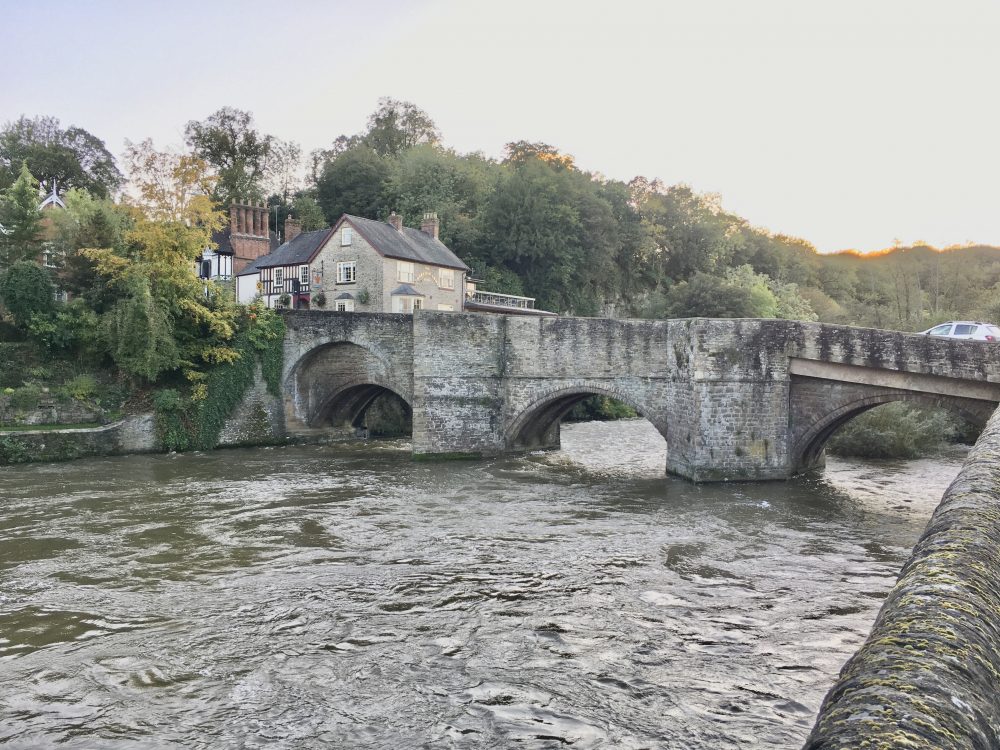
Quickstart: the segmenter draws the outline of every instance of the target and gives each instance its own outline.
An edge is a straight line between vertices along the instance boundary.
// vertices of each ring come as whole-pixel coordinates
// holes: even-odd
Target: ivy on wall
[[[196,376],[186,395],[173,388],[162,388],[153,396],[158,436],[167,450],[207,450],[215,447],[227,419],[252,386],[258,360],[269,394],[280,396],[285,324],[281,316],[260,304],[249,306],[241,326],[231,345],[240,355],[235,361],[216,365],[206,373]]]

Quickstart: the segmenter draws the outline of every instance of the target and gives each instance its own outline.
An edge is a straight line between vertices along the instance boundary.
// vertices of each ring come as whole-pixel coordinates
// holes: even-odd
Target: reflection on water
[[[794,748],[800,745],[836,672],[864,638],[882,600],[960,459],[884,465],[832,462],[825,476],[784,483],[696,486],[663,476],[665,444],[647,422],[567,425],[560,453],[468,463],[412,463],[405,443],[376,443],[89,460],[59,465],[0,468],[0,743],[8,747],[436,747]]]

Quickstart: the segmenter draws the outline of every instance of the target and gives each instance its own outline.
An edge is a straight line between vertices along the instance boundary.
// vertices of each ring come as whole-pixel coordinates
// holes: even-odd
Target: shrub
[[[96,395],[98,388],[98,384],[96,378],[90,374],[79,374],[64,384],[61,390],[69,397],[79,401],[86,401],[91,399]]]
[[[0,436],[0,463],[24,463],[31,460],[31,452],[29,446],[23,441],[11,436]]]
[[[858,416],[845,425],[832,437],[827,446],[830,452],[838,455],[871,458],[915,458],[934,453],[957,434],[959,427],[957,420],[947,413],[939,410],[914,407],[901,402],[894,402],[873,409]]]
[[[42,387],[34,383],[30,383],[14,390],[10,397],[11,403],[15,410],[22,411],[28,411],[36,408],[39,404],[43,391]]]
[[[638,416],[637,412],[631,407],[622,402],[606,396],[595,395],[588,398],[576,405],[569,413],[566,418],[567,421],[603,421],[633,418]]]

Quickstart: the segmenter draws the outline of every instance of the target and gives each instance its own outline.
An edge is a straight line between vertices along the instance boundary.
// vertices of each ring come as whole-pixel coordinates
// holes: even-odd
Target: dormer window
[[[341,240],[341,246],[348,246],[352,245],[353,237],[353,233],[351,227],[345,227],[342,229]]]

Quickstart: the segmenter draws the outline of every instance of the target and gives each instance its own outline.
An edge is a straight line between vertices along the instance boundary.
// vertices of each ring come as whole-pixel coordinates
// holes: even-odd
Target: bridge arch
[[[609,397],[626,404],[652,423],[663,437],[667,438],[665,426],[650,417],[648,411],[625,393],[611,386],[591,384],[583,384],[562,387],[537,396],[514,416],[504,434],[504,443],[507,450],[518,451],[558,448],[560,444],[559,431],[562,420],[577,404],[594,395]]]
[[[996,407],[995,403],[928,393],[893,390],[857,395],[849,400],[833,404],[831,408],[801,431],[793,431],[792,462],[793,473],[800,473],[822,465],[824,452],[827,443],[838,430],[850,421],[865,412],[888,403],[903,402],[921,406],[948,410],[974,425],[983,426]]]
[[[403,402],[408,416],[412,407],[412,384],[406,373],[401,374],[384,358],[370,348],[351,341],[326,341],[309,350],[290,367],[285,379],[285,392],[290,394],[296,418],[307,428],[344,425],[360,427],[369,408],[380,396],[391,393]]]

